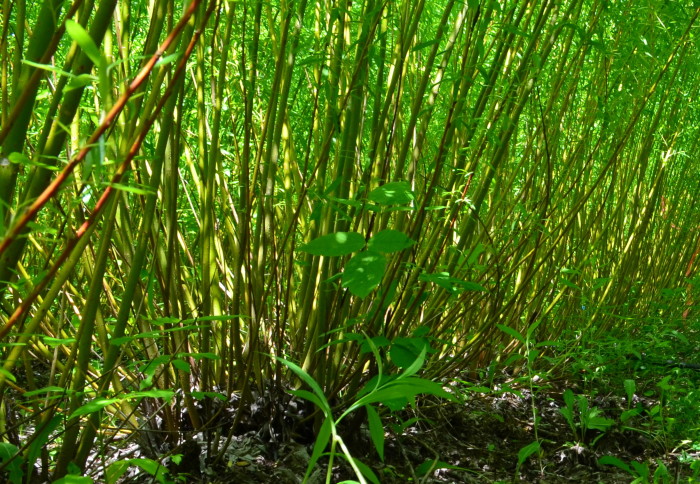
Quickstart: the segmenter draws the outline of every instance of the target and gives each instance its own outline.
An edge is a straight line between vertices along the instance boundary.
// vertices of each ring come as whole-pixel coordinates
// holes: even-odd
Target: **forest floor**
[[[696,434],[698,408],[689,408],[686,388],[700,382],[700,372],[661,365],[644,371],[641,376],[649,383],[640,385],[629,404],[626,397],[633,388],[623,388],[624,379],[640,378],[639,368],[627,369],[636,374],[596,380],[552,378],[503,377],[501,385],[491,382],[491,388],[461,383],[453,388],[464,396],[459,403],[445,402],[432,398],[420,400],[414,408],[392,417],[397,422],[415,419],[399,435],[386,424],[385,460],[380,460],[365,426],[340,428],[354,458],[371,467],[379,483],[477,483],[518,482],[559,483],[700,482],[700,454],[697,443],[684,437]],[[251,416],[240,434],[234,437],[219,464],[205,463],[205,437],[191,440],[181,465],[171,470],[181,473],[181,482],[206,483],[259,483],[296,484],[302,482],[314,443],[308,439],[270,439],[269,426],[256,424]],[[357,479],[343,458],[335,457],[331,483]],[[314,484],[326,483],[328,461],[321,459],[307,482]],[[576,395],[570,422],[565,416],[567,406],[563,397],[568,388]],[[598,461],[605,456],[619,465],[607,465]],[[135,476],[126,482],[156,482]],[[262,396],[256,404],[266,406]]]

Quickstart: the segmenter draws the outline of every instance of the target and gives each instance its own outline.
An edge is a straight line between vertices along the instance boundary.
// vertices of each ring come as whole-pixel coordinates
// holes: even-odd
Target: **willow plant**
[[[695,298],[697,243],[697,102],[697,9],[691,2],[505,1],[497,2],[332,0],[148,2],[44,0],[3,3],[0,66],[3,82],[0,175],[0,304],[3,308],[0,433],[27,471],[43,453],[45,476],[62,477],[75,465],[85,472],[93,449],[106,454],[117,432],[160,429],[173,446],[184,438],[183,425],[208,435],[211,455],[221,455],[255,394],[273,396],[298,383],[279,360],[297,362],[331,401],[349,401],[372,375],[375,355],[392,361],[391,348],[419,354],[432,347],[425,375],[439,378],[488,364],[522,348],[499,325],[523,333],[536,323],[540,342],[578,331],[597,335],[661,313],[655,303],[669,289],[678,295],[661,316],[689,322]],[[218,427],[215,399],[229,400],[239,395],[232,426]],[[363,351],[363,338],[370,338],[379,352]]]

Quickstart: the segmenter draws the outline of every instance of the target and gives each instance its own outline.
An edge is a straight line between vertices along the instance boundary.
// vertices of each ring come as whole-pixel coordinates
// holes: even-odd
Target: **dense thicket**
[[[289,377],[269,354],[298,362],[332,398],[351,397],[375,370],[365,337],[401,368],[430,346],[425,376],[442,377],[491,363],[521,349],[518,334],[555,344],[561,337],[588,339],[613,330],[631,331],[653,319],[693,324],[699,232],[698,181],[698,7],[689,1],[407,0],[398,2],[334,0],[154,2],[21,0],[2,3],[0,173],[0,280],[3,368],[0,373],[5,415],[25,414],[33,425],[0,429],[19,446],[61,431],[53,476],[65,475],[71,461],[83,468],[96,438],[106,439],[105,412],[111,425],[139,428],[157,414],[176,441],[183,412],[194,429],[207,428],[210,416],[196,404],[208,391],[249,402],[252,390]]]

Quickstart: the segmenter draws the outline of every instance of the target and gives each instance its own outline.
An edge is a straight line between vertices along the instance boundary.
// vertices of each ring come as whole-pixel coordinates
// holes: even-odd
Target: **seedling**
[[[602,411],[596,407],[590,407],[587,397],[584,395],[575,396],[572,390],[567,389],[563,395],[565,406],[560,411],[569,425],[573,433],[575,441],[582,443],[587,443],[587,435],[590,430],[597,430],[603,432],[594,438],[589,444],[593,446],[615,422],[602,416]]]

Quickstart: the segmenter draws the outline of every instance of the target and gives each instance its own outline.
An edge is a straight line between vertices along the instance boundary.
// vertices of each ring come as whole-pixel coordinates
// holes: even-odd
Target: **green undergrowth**
[[[599,467],[613,467],[629,474],[635,482],[671,482],[669,466],[674,465],[691,481],[700,475],[700,371],[695,322],[654,319],[640,322],[624,333],[610,333],[603,337],[580,334],[554,341],[537,341],[537,322],[522,332],[499,324],[499,329],[521,345],[506,358],[479,369],[437,379],[429,377],[432,363],[437,360],[441,342],[418,330],[413,336],[390,339],[363,334],[347,335],[333,344],[357,345],[369,361],[359,391],[330,398],[308,372],[291,360],[276,357],[276,361],[290,370],[297,379],[287,382],[287,395],[309,402],[318,412],[304,483],[324,468],[325,482],[332,483],[334,461],[339,461],[353,472],[355,479],[344,482],[380,483],[382,473],[372,468],[384,461],[387,435],[400,440],[408,428],[439,426],[439,419],[420,410],[425,404],[463,406],[472,398],[499,398],[508,393],[527,406],[532,427],[531,440],[521,442],[520,450],[512,454],[515,481],[527,466],[541,466],[556,445],[556,452],[586,449],[597,454]],[[50,459],[41,464],[51,466],[52,450],[43,454],[44,449],[59,449],[65,430],[58,415],[23,448],[6,442],[0,445],[0,460],[5,479],[12,484],[29,482],[28,468],[36,464],[41,454]],[[166,462],[178,463],[182,456],[172,453],[155,458],[129,458],[102,462],[106,482],[118,483],[130,467],[160,483],[186,482],[189,477],[168,471]],[[146,406],[146,401],[172,402],[177,390],[150,388],[159,375],[151,365],[142,372],[148,377],[140,390],[111,398],[88,400],[74,415],[87,416],[103,411],[105,427],[117,425],[104,410],[123,402]],[[615,435],[641,436],[649,446],[638,460],[612,454],[601,443]],[[422,479],[440,469],[474,472],[435,454],[411,471]],[[555,442],[540,429],[553,417],[543,412],[546,405],[557,407],[567,442]],[[97,481],[80,471],[75,468],[58,482],[88,483]],[[363,440],[373,449],[359,457],[345,440]],[[340,423],[352,419],[350,435],[364,424],[368,430],[364,436],[348,435],[348,427]],[[23,435],[22,419],[29,415],[16,415],[20,423],[12,430]],[[36,391],[24,402],[31,406]],[[497,413],[485,417],[503,420]]]

